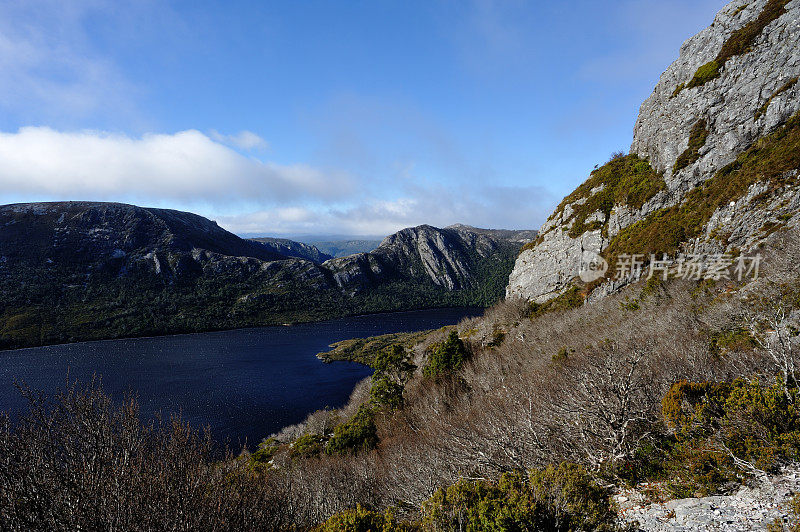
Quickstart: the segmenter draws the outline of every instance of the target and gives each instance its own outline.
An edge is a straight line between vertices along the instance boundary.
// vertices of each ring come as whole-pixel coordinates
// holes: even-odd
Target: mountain
[[[261,242],[243,239],[224,230],[211,221],[191,213],[111,203],[65,202],[0,206],[0,347],[14,347],[80,340],[186,332],[315,320],[354,314],[442,306],[486,306],[501,298],[508,275],[521,245],[514,240],[494,237],[464,228],[439,229],[428,226],[408,229],[386,238],[375,251],[319,262],[326,257],[309,246],[282,240]],[[309,258],[286,257],[289,253]]]
[[[496,229],[482,229],[463,224],[454,224],[446,228],[449,229],[462,230],[487,236],[495,239],[518,243],[522,245],[526,244],[536,239],[538,232],[535,230],[518,230]]]
[[[414,281],[422,286],[457,291],[482,289],[489,278],[505,284],[507,276],[502,265],[504,258],[512,250],[521,247],[519,243],[507,238],[494,238],[463,226],[441,229],[426,225],[408,228],[385,238],[374,251],[329,260],[322,265],[331,272],[336,285],[348,291],[400,280]]]
[[[251,240],[260,243],[272,251],[282,256],[289,258],[298,258],[308,260],[318,264],[334,257],[333,256],[323,252],[315,246],[287,239],[266,237],[252,238]]]
[[[179,268],[191,257],[193,250],[203,250],[210,254],[247,257],[263,260],[283,259],[282,255],[256,243],[241,239],[219,227],[216,223],[194,214],[172,210],[145,208],[116,203],[61,202],[51,203],[19,204],[0,206],[0,261],[8,267],[16,267],[21,264],[78,264],[93,268],[115,268],[141,261],[153,263],[157,269],[169,266]]]
[[[336,240],[314,241],[310,244],[334,258],[344,257],[350,255],[372,251],[380,245],[381,240],[373,240],[358,239],[354,240]]]
[[[682,44],[679,58],[663,73],[652,94],[641,106],[629,155],[617,157],[592,172],[588,180],[563,200],[541,229],[539,238],[519,255],[506,294],[542,303],[578,286],[586,293],[605,295],[636,278],[612,280],[619,256],[635,254],[674,257],[680,253],[737,254],[756,248],[772,231],[796,223],[799,198],[795,182],[800,164],[800,88],[797,81],[800,74],[800,34],[797,30],[800,4],[783,0],[729,3],[716,17],[713,24]],[[587,287],[579,278],[582,266],[599,257],[610,265],[605,277]]]

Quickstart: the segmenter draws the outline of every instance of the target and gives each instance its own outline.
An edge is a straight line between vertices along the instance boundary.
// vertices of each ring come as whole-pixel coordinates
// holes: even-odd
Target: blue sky
[[[189,210],[217,220],[239,234],[386,234],[403,227],[425,223],[442,226],[458,222],[486,227],[537,228],[555,205],[615,150],[628,150],[638,109],[685,39],[707,26],[726,2],[715,0],[640,0],[545,2],[510,0],[212,1],[0,0],[0,203],[70,199],[116,201]]]

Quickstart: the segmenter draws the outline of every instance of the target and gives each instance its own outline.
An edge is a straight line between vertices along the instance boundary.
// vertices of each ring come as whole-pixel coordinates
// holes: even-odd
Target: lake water
[[[303,420],[307,414],[327,406],[338,407],[345,403],[357,382],[371,374],[370,368],[347,362],[322,363],[315,355],[334,342],[352,338],[436,328],[457,323],[462,317],[479,315],[480,309],[438,309],[360,316],[315,323],[147,338],[88,342],[0,352],[0,410],[16,415],[26,409],[26,403],[14,386],[14,380],[24,381],[32,388],[49,394],[64,386],[68,380],[90,381],[94,375],[102,379],[103,388],[116,399],[122,399],[129,392],[137,393],[143,417],[157,413],[178,412],[195,427],[210,426],[215,440],[229,442],[235,447],[246,440],[250,446],[283,427]]]

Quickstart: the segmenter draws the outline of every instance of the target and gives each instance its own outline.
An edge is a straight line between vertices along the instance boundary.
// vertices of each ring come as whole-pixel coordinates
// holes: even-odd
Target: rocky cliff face
[[[610,261],[621,251],[673,252],[677,241],[703,251],[742,250],[757,244],[766,223],[792,223],[796,210],[796,125],[793,119],[800,108],[800,0],[737,0],[722,8],[712,25],[682,44],[679,58],[665,71],[651,96],[643,103],[635,126],[630,158],[647,162],[655,175],[648,177],[612,162],[592,173],[587,183],[566,198],[541,229],[538,242],[521,252],[511,276],[506,295],[543,302],[579,282],[581,272],[599,256]],[[674,228],[678,234],[669,245],[632,248],[629,244],[635,235],[666,233]],[[632,200],[619,186],[631,188],[631,181],[650,192]],[[598,292],[614,289],[614,283],[606,283]],[[602,180],[597,177],[611,168],[611,175]],[[602,195],[607,202],[596,201]]]
[[[518,249],[528,232],[511,231],[500,236],[489,236],[476,229],[461,225],[441,229],[426,225],[406,229],[385,238],[376,250],[328,261],[322,265],[331,271],[335,281],[340,288],[351,289],[384,281],[390,278],[413,279],[429,282],[438,287],[450,290],[474,288],[483,281],[478,271],[484,262],[497,262],[496,266],[500,265],[510,250]],[[486,268],[492,268],[492,264],[487,264]]]

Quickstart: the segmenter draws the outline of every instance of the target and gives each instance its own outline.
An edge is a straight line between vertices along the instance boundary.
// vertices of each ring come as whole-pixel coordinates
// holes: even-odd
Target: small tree
[[[772,359],[783,378],[783,392],[787,400],[791,403],[793,402],[793,395],[790,390],[797,387],[796,373],[797,369],[796,351],[794,347],[798,334],[797,330],[788,323],[788,319],[792,311],[781,304],[771,309],[766,319],[759,323],[757,319],[751,319],[750,329],[756,342]],[[763,328],[767,329],[761,334]]]
[[[455,330],[450,332],[448,338],[442,343],[436,346],[431,353],[427,364],[423,370],[423,375],[429,378],[433,378],[458,370],[469,356],[463,341],[459,337]]]

